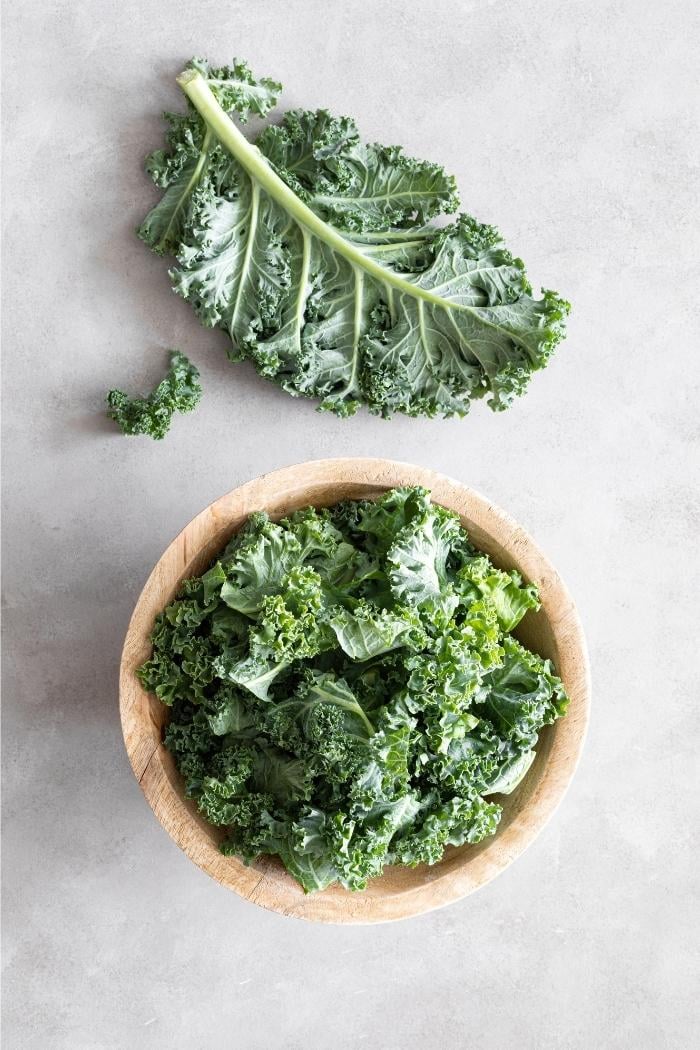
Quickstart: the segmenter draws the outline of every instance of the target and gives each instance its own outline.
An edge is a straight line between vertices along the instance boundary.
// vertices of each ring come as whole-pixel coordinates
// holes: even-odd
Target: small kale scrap
[[[527,611],[538,607],[537,591],[514,572],[501,571],[472,546],[456,515],[432,502],[424,488],[391,490],[375,502],[353,500],[322,511],[307,507],[276,523],[256,512],[203,577],[184,581],[179,596],[156,618],[152,656],[138,671],[142,684],[171,709],[164,739],[185,781],[185,791],[210,823],[228,829],[223,851],[250,862],[260,854],[275,854],[308,893],[336,883],[360,891],[389,864],[414,865],[439,861],[446,846],[477,842],[494,833],[502,810],[494,796],[512,792],[531,767],[540,730],[566,712],[567,697],[549,662],[529,651],[510,633]]]
[[[138,234],[156,253],[174,255],[173,288],[192,305],[204,326],[222,328],[231,338],[230,359],[250,359],[260,373],[294,395],[320,399],[320,407],[348,417],[361,405],[386,418],[396,411],[413,416],[465,416],[473,400],[487,396],[491,409],[504,410],[526,388],[532,374],[545,366],[563,335],[569,304],[552,290],[535,299],[522,262],[505,248],[497,230],[461,213],[448,223],[434,221],[457,212],[459,201],[455,180],[437,164],[407,156],[400,147],[362,143],[354,121],[322,111],[290,110],[278,124],[268,124],[251,144],[231,117],[265,116],[276,103],[282,86],[268,79],[256,80],[244,62],[216,68],[196,58],[177,80],[189,101],[186,113],[167,113],[166,147],[148,157],[147,170],[164,195],[142,223]]]
[[[175,412],[187,413],[193,411],[200,401],[202,392],[198,371],[183,353],[173,350],[167,375],[146,398],[133,398],[119,390],[111,390],[106,398],[109,409],[108,414],[126,435],[148,435],[157,440],[163,439],[170,427]]]

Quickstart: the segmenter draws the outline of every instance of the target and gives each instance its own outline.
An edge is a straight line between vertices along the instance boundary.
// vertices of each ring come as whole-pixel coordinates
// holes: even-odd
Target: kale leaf
[[[456,515],[432,502],[425,488],[392,489],[376,501],[350,501],[329,509],[305,508],[276,523],[255,512],[204,576],[185,581],[177,598],[155,619],[152,657],[138,670],[143,685],[171,709],[164,739],[185,781],[185,790],[209,822],[228,830],[223,850],[249,862],[262,853],[275,853],[307,892],[335,883],[359,891],[388,864],[433,864],[447,847],[477,842],[496,831],[502,807],[494,796],[514,791],[534,762],[539,731],[566,712],[567,697],[549,662],[522,646],[510,632],[529,609],[537,608],[537,589],[497,567],[473,548]]]
[[[147,435],[157,440],[163,439],[170,427],[175,412],[187,413],[193,411],[200,401],[202,392],[198,371],[181,352],[173,350],[167,375],[146,398],[133,398],[119,390],[111,390],[107,396],[108,414],[126,435]]]
[[[497,230],[461,213],[448,224],[435,221],[457,212],[459,201],[455,181],[439,165],[407,156],[400,147],[362,143],[354,121],[322,111],[291,110],[248,142],[231,117],[244,121],[250,112],[264,117],[275,103],[282,87],[269,79],[256,80],[244,62],[215,69],[195,59],[177,80],[189,100],[186,114],[167,113],[166,147],[148,157],[147,170],[164,195],[140,226],[139,235],[155,252],[176,257],[171,274],[175,291],[190,303],[205,326],[223,328],[231,338],[230,359],[250,359],[263,377],[272,379],[292,395],[319,398],[321,407],[347,417],[362,404],[375,414],[465,416],[473,400],[487,396],[490,407],[500,411],[525,390],[532,373],[544,367],[562,336],[569,304],[551,290],[534,299],[522,261],[505,249]]]

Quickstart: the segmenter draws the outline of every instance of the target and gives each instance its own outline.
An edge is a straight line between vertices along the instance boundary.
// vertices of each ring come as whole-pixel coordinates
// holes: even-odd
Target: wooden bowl
[[[463,897],[490,881],[526,849],[554,812],[573,776],[584,741],[589,711],[589,674],[584,635],[573,603],[556,571],[523,529],[481,495],[458,482],[424,468],[382,459],[347,458],[316,461],[278,470],[239,487],[210,505],[190,522],[159,559],[138,600],[126,635],[120,671],[120,710],[125,743],[135,775],[158,820],[187,855],[208,874],[249,901],[283,914],[334,923],[369,923],[396,920],[434,909]],[[529,647],[552,660],[571,698],[568,714],[540,734],[536,761],[515,793],[500,798],[504,812],[496,835],[478,844],[448,849],[440,863],[412,868],[391,867],[363,891],[352,893],[337,886],[307,896],[275,857],[262,857],[250,867],[219,852],[218,845],[225,832],[206,824],[193,803],[184,797],[182,780],[161,740],[167,709],[141,687],[134,670],[150,655],[149,635],[156,615],[174,598],[181,580],[201,573],[253,510],[265,510],[275,519],[307,505],[331,505],[347,498],[373,498],[394,486],[421,485],[431,490],[433,500],[457,512],[476,546],[488,554],[499,568],[514,568],[539,587],[542,605],[538,613],[529,612],[514,633]]]

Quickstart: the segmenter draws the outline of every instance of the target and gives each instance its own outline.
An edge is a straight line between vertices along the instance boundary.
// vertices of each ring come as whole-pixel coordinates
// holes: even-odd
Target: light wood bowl
[[[454,480],[420,467],[381,459],[346,458],[315,461],[278,470],[239,487],[210,505],[190,522],[159,559],[136,604],[124,644],[120,675],[120,710],[125,744],[135,775],[158,820],[184,852],[208,874],[249,901],[280,913],[322,922],[369,923],[396,920],[434,909],[466,896],[498,875],[531,843],[558,806],[575,771],[584,740],[589,712],[589,674],[584,635],[572,600],[557,573],[526,532],[486,498]],[[337,886],[307,896],[276,858],[262,857],[250,867],[219,852],[218,845],[225,833],[205,823],[192,802],[184,798],[182,780],[161,740],[168,709],[141,687],[134,670],[150,655],[149,635],[156,615],[174,598],[181,580],[201,573],[253,510],[265,510],[275,519],[307,505],[326,506],[348,498],[374,498],[390,487],[420,484],[431,490],[433,500],[457,512],[475,545],[488,554],[499,568],[514,568],[539,587],[542,605],[538,613],[529,612],[515,633],[528,647],[551,659],[571,698],[567,716],[541,732],[535,761],[524,781],[512,795],[499,797],[504,812],[496,835],[479,844],[448,849],[440,863],[412,868],[391,867],[362,892],[352,893]]]

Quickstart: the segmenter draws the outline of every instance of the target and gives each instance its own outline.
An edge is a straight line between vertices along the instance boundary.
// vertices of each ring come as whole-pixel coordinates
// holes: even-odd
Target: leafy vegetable
[[[253,146],[242,134],[230,116],[265,115],[276,102],[281,86],[267,79],[256,81],[244,63],[215,69],[195,59],[178,80],[190,103],[185,114],[168,114],[167,148],[151,154],[146,168],[165,195],[143,222],[139,234],[155,252],[175,255],[178,264],[171,272],[175,291],[192,304],[203,324],[229,332],[231,360],[251,359],[260,373],[293,394],[321,398],[321,407],[348,416],[361,404],[386,417],[396,411],[412,415],[465,415],[473,399],[488,395],[491,408],[501,410],[525,389],[532,373],[544,367],[561,337],[568,304],[551,290],[535,300],[521,260],[510,255],[496,230],[462,213],[446,226],[431,221],[455,212],[459,203],[455,182],[439,165],[406,156],[400,147],[361,143],[354,121],[319,111],[290,110],[279,123],[262,129]]]
[[[329,510],[304,509],[277,523],[256,512],[203,577],[185,581],[178,597],[155,620],[152,657],[138,671],[143,684],[172,709],[164,738],[185,780],[186,790],[209,822],[229,829],[223,850],[251,861],[260,853],[276,853],[307,892],[338,882],[357,891],[389,864],[436,863],[446,846],[477,842],[496,831],[501,809],[492,796],[513,791],[532,765],[540,729],[565,713],[567,698],[548,661],[527,650],[509,633],[537,602],[536,588],[498,569],[472,547],[456,515],[432,503],[426,489],[408,488],[392,490],[376,501],[345,502]]]
[[[146,398],[131,398],[120,390],[111,390],[108,395],[109,415],[119,426],[124,433],[130,435],[144,434],[159,440],[168,432],[175,412],[189,413],[198,405],[202,393],[198,371],[180,351],[172,351],[168,374]]]

